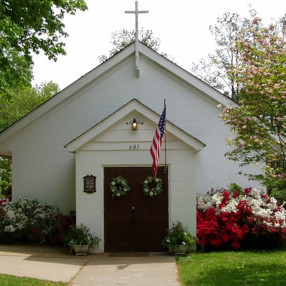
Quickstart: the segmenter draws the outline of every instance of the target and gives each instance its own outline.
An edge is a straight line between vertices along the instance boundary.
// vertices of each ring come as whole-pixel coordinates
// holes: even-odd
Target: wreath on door
[[[156,197],[163,192],[163,182],[162,178],[157,178],[152,176],[148,176],[144,181],[143,184],[143,188],[144,194],[150,197]]]
[[[112,197],[117,197],[117,198],[126,196],[127,194],[131,189],[128,183],[127,179],[119,175],[118,177],[113,178],[110,184],[110,188],[112,195]]]

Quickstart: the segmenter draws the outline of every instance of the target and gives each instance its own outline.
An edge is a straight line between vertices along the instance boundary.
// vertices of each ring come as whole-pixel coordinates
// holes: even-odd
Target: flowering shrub
[[[197,238],[186,230],[183,226],[181,222],[178,221],[176,224],[173,223],[171,228],[167,230],[167,234],[162,242],[163,247],[169,248],[169,252],[174,253],[188,253],[195,250],[196,248],[196,244]]]
[[[285,221],[286,215],[286,210],[279,204],[275,198],[268,196],[265,192],[255,189],[249,188],[244,190],[237,189],[232,191],[222,190],[209,193],[203,196],[198,196],[197,203],[197,231],[198,241],[205,249],[223,249],[228,248],[237,249],[250,247],[259,248],[267,248],[276,247],[282,244],[286,237],[286,225]]]
[[[56,216],[54,227],[50,238],[50,243],[54,245],[63,245],[64,243],[64,238],[65,234],[69,231],[70,227],[75,225],[75,215],[66,215],[58,213]]]
[[[162,240],[162,244],[164,247],[168,247],[171,245],[191,245],[195,243],[196,243],[196,237],[189,233],[183,226],[181,222],[177,222],[175,225],[174,222],[172,226],[169,230],[168,228],[167,234],[163,241]]]
[[[280,189],[276,188],[271,189],[271,193],[270,196],[273,197],[281,204],[286,201],[286,186],[284,189]],[[286,208],[285,204],[284,207],[285,208]]]
[[[9,200],[6,199],[0,199],[0,206],[4,204]]]
[[[40,243],[50,242],[53,236],[60,234],[59,229],[61,229],[64,225],[61,220],[61,216],[57,208],[49,204],[44,203],[40,203],[36,200],[29,200],[25,198],[21,198],[15,202],[9,202],[3,203],[0,207],[0,230],[1,238],[15,239]]]
[[[69,248],[71,253],[74,251],[74,247],[77,246],[82,246],[87,245],[92,248],[97,248],[99,243],[101,239],[99,238],[95,235],[91,233],[90,229],[86,226],[82,224],[81,225],[75,226],[71,226],[67,232],[64,237],[65,246]]]

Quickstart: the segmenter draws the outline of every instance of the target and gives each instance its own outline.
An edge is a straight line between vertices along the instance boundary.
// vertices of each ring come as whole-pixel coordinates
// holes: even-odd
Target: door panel
[[[143,182],[148,175],[152,175],[152,168],[136,167],[112,167],[104,169],[104,204],[105,252],[126,251],[165,251],[161,244],[162,240],[166,234],[166,230],[168,227],[168,172],[163,167],[159,168],[157,177],[163,178],[163,192],[155,198],[151,198],[145,195],[143,191]],[[121,198],[112,198],[111,192],[109,186],[113,178],[120,175],[126,178],[131,189],[125,197]]]

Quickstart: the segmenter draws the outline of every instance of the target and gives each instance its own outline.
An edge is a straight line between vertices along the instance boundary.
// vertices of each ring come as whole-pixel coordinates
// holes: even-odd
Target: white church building
[[[192,234],[196,232],[196,194],[227,186],[234,182],[248,188],[251,184],[246,177],[237,174],[244,171],[235,163],[225,158],[224,154],[229,150],[225,139],[234,135],[219,117],[223,107],[233,103],[230,99],[156,52],[139,42],[130,45],[76,81],[4,131],[0,135],[0,155],[12,157],[13,181],[13,201],[21,196],[57,205],[63,213],[76,210],[77,224],[84,223],[102,239],[98,251],[162,251],[161,241],[167,227],[180,220]],[[164,104],[166,98],[166,143],[162,144],[157,177],[163,179],[163,192],[155,198],[146,196],[143,191],[143,184],[148,175],[152,175],[150,147]],[[131,189],[125,197],[113,197],[110,187],[112,180],[120,175],[125,178]],[[137,130],[131,129],[134,118],[137,123]]]

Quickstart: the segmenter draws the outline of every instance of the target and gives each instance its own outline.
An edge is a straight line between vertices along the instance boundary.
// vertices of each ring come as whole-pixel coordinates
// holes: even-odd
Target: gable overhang
[[[106,61],[87,73],[67,87],[38,107],[3,131],[0,135],[0,154],[8,156],[12,156],[12,143],[14,139],[27,131],[31,125],[51,112],[56,108],[66,103],[70,99],[80,94],[91,84],[98,79],[106,74],[112,69],[124,61],[129,60],[135,57],[135,43],[128,46],[116,54]],[[143,44],[139,42],[138,44],[139,54],[168,72],[193,87],[201,91],[206,97],[223,106],[227,106],[236,103],[187,71],[177,65]],[[159,116],[156,113],[154,117]]]
[[[11,156],[11,147],[5,145],[5,151],[1,151],[1,145],[8,143],[10,145],[11,140],[20,135],[32,124],[50,112],[55,108],[60,105],[66,103],[64,102],[73,96],[73,95],[78,94],[87,86],[98,78],[123,61],[134,55],[135,51],[135,45],[129,45],[123,50],[90,71],[68,86],[55,95],[39,106],[17,121],[4,130],[0,134],[0,154],[7,155]]]
[[[187,71],[173,62],[167,59],[162,55],[151,49],[144,44],[140,43],[140,54],[144,55],[148,59],[152,61],[164,69],[168,72],[173,74],[174,76],[200,91],[207,97],[211,99],[217,103],[215,104],[220,104],[224,107],[228,106],[231,104],[237,105],[237,103],[227,96],[223,94],[208,84],[197,77],[191,73]]]
[[[105,131],[113,125],[121,120],[129,114],[136,111],[138,113],[147,118],[155,124],[157,125],[160,115],[136,99],[133,99],[110,115],[82,134],[70,142],[64,147],[71,152],[75,152],[83,146]],[[167,132],[171,134],[189,146],[189,147],[197,152],[203,149],[206,145],[198,139],[194,137],[177,126],[170,121],[166,120]]]

